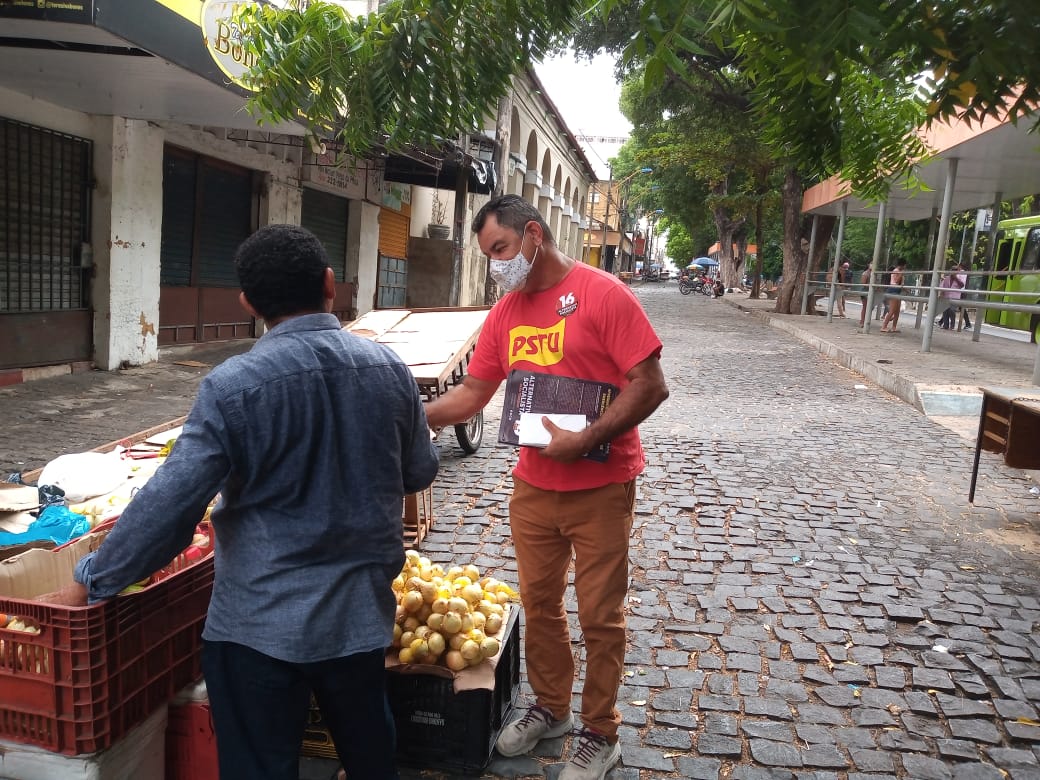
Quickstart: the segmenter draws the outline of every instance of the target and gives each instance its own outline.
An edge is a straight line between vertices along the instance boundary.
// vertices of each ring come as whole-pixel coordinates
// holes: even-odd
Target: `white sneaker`
[[[565,719],[556,720],[548,709],[536,705],[529,708],[523,716],[505,726],[499,736],[495,747],[502,756],[516,756],[530,752],[540,740],[562,736],[573,728],[573,716],[570,712]]]
[[[559,780],[603,780],[611,768],[621,759],[621,749],[619,743],[610,744],[604,736],[584,728],[577,739],[577,746],[574,755],[559,775]]]

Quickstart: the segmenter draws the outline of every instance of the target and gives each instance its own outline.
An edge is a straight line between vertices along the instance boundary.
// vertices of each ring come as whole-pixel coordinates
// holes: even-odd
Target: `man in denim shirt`
[[[396,603],[390,584],[403,565],[402,498],[431,484],[438,466],[416,382],[405,364],[389,349],[345,332],[331,313],[335,280],[323,247],[313,235],[299,227],[272,224],[244,241],[235,256],[243,306],[270,328],[247,354],[230,358],[207,375],[170,457],[128,506],[98,551],[81,559],[74,574],[92,602],[107,599],[162,567],[188,545],[210,499],[221,492],[211,517],[216,536],[215,581],[204,633],[203,666],[217,738],[221,780],[297,780],[299,751],[312,689],[350,778],[395,779],[395,736],[384,688],[384,650],[391,642]]]

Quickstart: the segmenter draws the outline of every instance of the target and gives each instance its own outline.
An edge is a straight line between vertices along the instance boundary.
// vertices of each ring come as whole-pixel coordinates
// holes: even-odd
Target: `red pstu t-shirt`
[[[536,294],[508,293],[489,313],[468,368],[469,374],[481,380],[500,383],[512,369],[518,369],[606,382],[625,390],[627,372],[647,358],[660,353],[662,345],[638,301],[627,286],[614,276],[579,262],[556,286]],[[561,491],[582,490],[630,480],[643,471],[645,460],[636,427],[613,439],[608,460],[603,464],[584,458],[566,465],[543,456],[538,448],[522,447],[514,475],[540,489]]]

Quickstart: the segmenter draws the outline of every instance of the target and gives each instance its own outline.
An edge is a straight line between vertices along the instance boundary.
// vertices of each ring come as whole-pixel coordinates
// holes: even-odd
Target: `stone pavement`
[[[1028,475],[984,454],[975,506],[966,502],[972,443],[778,327],[729,305],[734,298],[680,297],[674,282],[635,289],[665,342],[663,361],[672,396],[641,428],[649,463],[640,483],[632,547],[628,653],[621,695],[623,758],[611,780],[666,778],[842,780],[1040,778],[1040,693],[1038,496]],[[73,375],[0,390],[0,408],[18,431],[0,430],[0,466],[32,466],[66,448],[93,446],[184,413],[203,368],[173,365],[166,355],[159,365],[110,374]],[[489,410],[484,446],[466,458],[451,435],[441,437],[442,470],[435,484],[435,526],[420,548],[436,562],[473,562],[507,581],[516,583],[507,507],[513,451],[493,445],[496,412]],[[542,743],[533,756],[493,760],[484,778],[556,778],[571,747],[569,737]],[[332,770],[329,762],[306,760],[300,777],[325,779]],[[858,337],[857,344],[889,338],[885,354],[893,359],[904,335]],[[568,598],[579,670],[584,659],[572,596]],[[402,777],[449,778],[435,771],[407,772]],[[574,710],[580,713],[580,679],[575,686]],[[196,350],[189,359],[207,362],[206,352]]]

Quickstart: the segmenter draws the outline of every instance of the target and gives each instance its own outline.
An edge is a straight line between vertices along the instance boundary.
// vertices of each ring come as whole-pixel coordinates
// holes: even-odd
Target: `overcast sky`
[[[632,126],[617,108],[621,89],[614,79],[614,57],[601,54],[591,61],[585,60],[576,61],[571,55],[543,61],[535,69],[551,99],[558,108],[572,133],[579,136],[627,137]],[[608,172],[607,161],[616,154],[620,144],[597,141],[581,141],[587,156],[602,179],[606,179]]]

